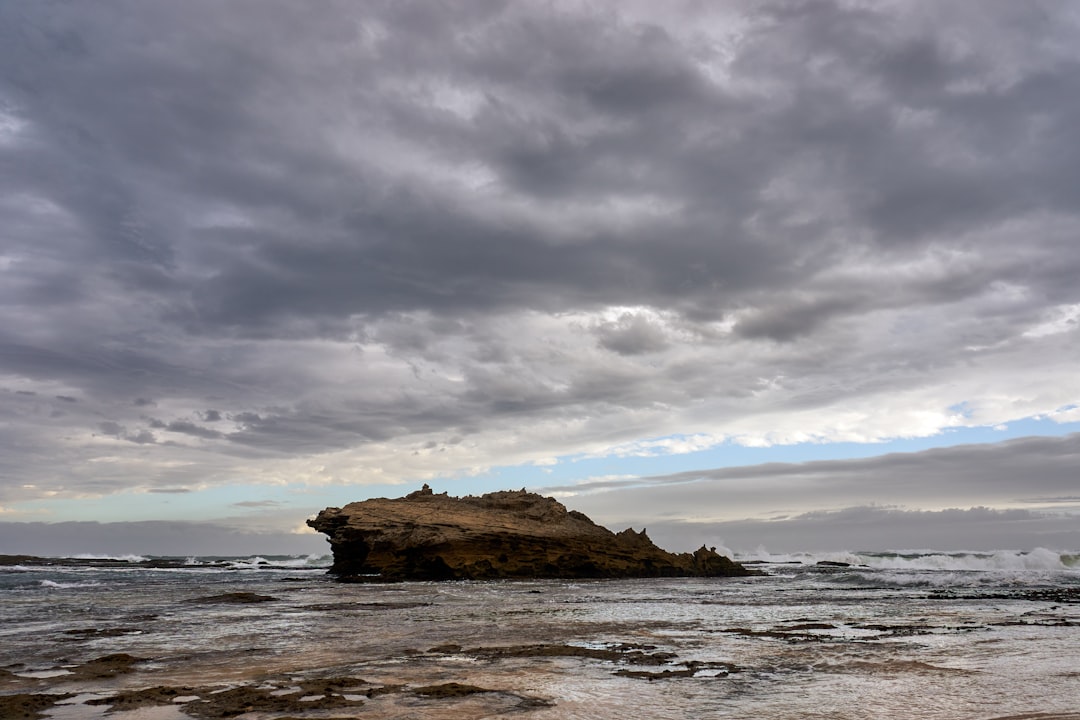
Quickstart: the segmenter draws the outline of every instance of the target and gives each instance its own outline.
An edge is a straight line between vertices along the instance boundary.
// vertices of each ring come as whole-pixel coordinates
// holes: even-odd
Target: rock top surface
[[[343,581],[376,581],[526,578],[604,578],[741,576],[759,574],[704,547],[692,553],[673,554],[656,547],[645,533],[628,529],[616,534],[598,525],[580,512],[569,511],[555,499],[524,491],[499,491],[476,497],[450,497],[446,493],[434,494],[426,484],[423,489],[397,499],[378,498],[323,510],[307,524],[329,537],[335,562],[329,571]]]

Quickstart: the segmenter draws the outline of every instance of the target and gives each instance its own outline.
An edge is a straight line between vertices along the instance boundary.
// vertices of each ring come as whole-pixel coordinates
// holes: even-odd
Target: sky
[[[616,530],[633,524],[672,550],[708,545],[750,550],[1080,548],[1080,8],[1074,2],[749,0],[728,2],[286,2],[275,0],[7,0],[0,4],[0,553],[105,553],[324,552],[324,538],[305,532],[304,520],[324,507],[409,492],[424,483],[455,496],[522,487],[551,496]]]

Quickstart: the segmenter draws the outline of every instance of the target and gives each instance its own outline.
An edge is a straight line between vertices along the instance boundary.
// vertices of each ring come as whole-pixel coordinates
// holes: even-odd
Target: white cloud
[[[1046,313],[1047,319],[1023,333],[1023,337],[1032,338],[1037,338],[1074,331],[1080,326],[1080,304],[1068,304],[1049,309]]]

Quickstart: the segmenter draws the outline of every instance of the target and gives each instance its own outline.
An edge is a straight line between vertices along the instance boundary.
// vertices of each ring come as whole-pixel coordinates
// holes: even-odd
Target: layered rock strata
[[[602,578],[742,576],[758,574],[704,546],[693,553],[672,554],[655,546],[645,533],[628,529],[616,534],[592,522],[583,513],[569,511],[556,500],[521,490],[458,498],[434,493],[426,486],[421,490],[397,499],[379,498],[323,510],[307,524],[329,537],[334,559],[330,572],[345,582],[377,581],[527,578]]]

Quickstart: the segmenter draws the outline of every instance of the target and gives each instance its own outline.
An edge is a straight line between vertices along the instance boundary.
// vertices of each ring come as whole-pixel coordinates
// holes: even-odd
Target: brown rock
[[[418,695],[438,698],[461,697],[475,694],[495,692],[491,690],[471,685],[454,682],[450,682],[437,685],[433,685],[414,688],[413,692]]]
[[[133,671],[135,665],[146,659],[123,653],[116,653],[98,657],[71,669],[74,676],[80,679],[101,679],[110,678]]]
[[[47,717],[45,711],[53,707],[57,702],[72,697],[73,693],[57,694],[36,694],[18,693],[20,694],[4,695],[0,696],[0,716],[7,720],[36,720]]]
[[[740,576],[761,574],[703,547],[693,553],[672,554],[656,547],[643,531],[625,530],[617,534],[592,522],[582,513],[567,510],[559,501],[524,491],[502,491],[475,497],[456,498],[434,493],[426,486],[421,490],[397,499],[379,498],[324,510],[307,524],[328,536],[335,560],[330,571],[344,581],[448,580],[453,579],[686,577]]]

